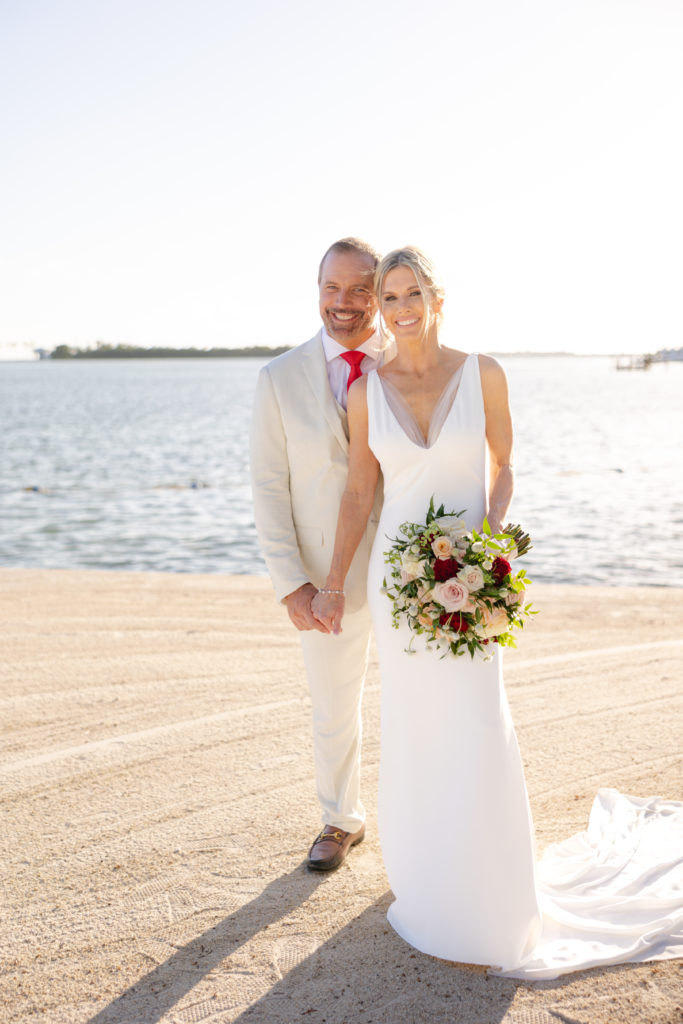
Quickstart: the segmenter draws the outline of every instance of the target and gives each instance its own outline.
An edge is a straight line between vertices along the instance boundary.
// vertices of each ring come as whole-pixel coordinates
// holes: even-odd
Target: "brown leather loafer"
[[[326,871],[333,870],[339,867],[345,858],[350,848],[363,841],[365,834],[365,828],[364,824],[356,833],[350,833],[334,827],[326,825],[314,841],[308,853],[308,867],[315,870]]]

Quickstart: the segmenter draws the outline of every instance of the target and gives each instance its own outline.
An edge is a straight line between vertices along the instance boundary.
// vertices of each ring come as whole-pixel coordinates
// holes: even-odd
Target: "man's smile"
[[[358,311],[348,312],[330,310],[328,315],[341,322],[348,322],[362,315],[362,312]]]

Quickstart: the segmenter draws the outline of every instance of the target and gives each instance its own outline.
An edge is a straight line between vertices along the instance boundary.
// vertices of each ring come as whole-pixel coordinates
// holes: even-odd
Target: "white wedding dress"
[[[369,568],[369,598],[379,655],[382,682],[380,779],[378,803],[380,840],[388,877],[395,897],[387,917],[397,932],[418,950],[448,960],[489,965],[510,977],[545,978],[601,964],[683,956],[683,803],[628,798],[611,790],[599,791],[587,831],[549,849],[540,864],[535,863],[533,829],[520,754],[504,690],[501,652],[497,647],[492,661],[444,658],[422,649],[417,639],[413,656],[404,652],[412,636],[406,625],[393,629],[390,602],[382,591],[385,552],[404,521],[423,521],[431,495],[449,511],[463,510],[468,526],[480,526],[486,510],[486,464],[485,421],[478,357],[472,354],[449,383],[435,411],[427,443],[397,393],[373,371],[368,376],[369,445],[381,464],[384,480],[384,505]]]

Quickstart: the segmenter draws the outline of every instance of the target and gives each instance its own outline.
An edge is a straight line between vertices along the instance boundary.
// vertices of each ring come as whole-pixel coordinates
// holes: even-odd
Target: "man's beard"
[[[352,341],[358,336],[368,331],[372,325],[372,315],[365,310],[349,309],[325,309],[325,326],[329,335],[342,343]],[[334,313],[344,315],[353,314],[353,319],[349,319],[346,323],[340,322],[333,317]]]

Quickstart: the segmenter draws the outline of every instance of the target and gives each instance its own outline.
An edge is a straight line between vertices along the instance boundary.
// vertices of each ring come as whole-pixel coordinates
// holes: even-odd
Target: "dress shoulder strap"
[[[479,358],[479,353],[473,352],[468,355],[465,361],[459,389],[461,401],[474,413],[483,413],[484,406]]]

